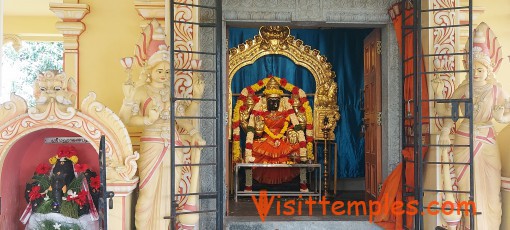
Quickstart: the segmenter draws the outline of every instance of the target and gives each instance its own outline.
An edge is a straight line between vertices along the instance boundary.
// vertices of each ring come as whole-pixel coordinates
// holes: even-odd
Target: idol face
[[[280,102],[280,98],[276,97],[271,97],[267,99],[267,109],[270,111],[277,111],[279,107]]]
[[[167,62],[161,62],[158,64],[152,69],[151,74],[152,81],[156,83],[168,83],[168,82],[170,78],[170,64]]]
[[[479,83],[484,83],[486,80],[488,76],[488,70],[486,66],[479,62],[476,62],[475,60],[473,67],[473,81]]]

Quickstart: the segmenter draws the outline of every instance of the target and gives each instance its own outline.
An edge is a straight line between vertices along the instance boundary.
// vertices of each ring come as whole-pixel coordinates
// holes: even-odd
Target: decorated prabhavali
[[[470,90],[468,78],[459,85],[452,95],[453,99],[473,98],[473,145],[474,187],[471,188],[469,162],[471,161],[469,148],[463,147],[470,144],[470,135],[469,120],[465,119],[456,126],[453,151],[449,152],[449,148],[442,148],[442,161],[447,162],[455,161],[455,165],[443,164],[443,190],[469,191],[474,188],[474,200],[477,212],[482,213],[475,215],[475,226],[470,226],[469,215],[464,216],[454,213],[450,215],[442,214],[450,229],[458,229],[459,225],[463,229],[500,229],[502,214],[501,189],[501,172],[502,164],[496,140],[496,133],[491,120],[501,123],[510,123],[510,96],[503,90],[501,85],[496,79],[496,73],[502,60],[501,47],[494,33],[485,23],[481,23],[474,31],[473,45],[472,49],[473,57],[473,70],[472,93]],[[440,138],[440,145],[452,145],[449,135],[456,122],[451,119],[445,119]],[[470,198],[468,193],[460,193],[456,196],[452,193],[445,193],[443,200],[451,202],[458,207],[459,202],[468,202]],[[443,115],[451,116],[452,106],[444,108],[438,106],[438,112]],[[442,95],[439,91],[443,87],[438,87],[435,95]],[[469,42],[466,46],[466,50],[470,49]],[[464,104],[460,104],[464,112]],[[465,65],[469,59],[466,57]]]
[[[291,36],[289,27],[285,26],[262,26],[259,31],[258,35],[235,48],[229,49],[228,66],[229,112],[232,108],[232,98],[231,85],[235,73],[243,67],[252,64],[261,57],[267,55],[282,55],[287,57],[295,63],[308,69],[314,77],[316,85],[314,97],[314,118],[312,122],[314,126],[313,134],[314,138],[319,140],[323,139],[322,125],[322,121],[326,115],[333,126],[327,139],[335,140],[334,132],[336,124],[340,117],[337,101],[337,86],[334,80],[336,74],[331,70],[332,66],[328,61],[326,57],[322,56],[318,50],[312,50],[310,46],[304,45],[302,41]]]
[[[73,229],[77,230],[82,229],[98,229],[98,214],[96,209],[99,197],[100,179],[96,173],[89,168],[87,164],[79,164],[76,149],[72,146],[61,146],[56,155],[50,158],[48,163],[40,163],[36,168],[31,182],[26,183],[25,198],[28,204],[20,220],[27,225],[27,229],[35,229],[39,230],[50,229]]]

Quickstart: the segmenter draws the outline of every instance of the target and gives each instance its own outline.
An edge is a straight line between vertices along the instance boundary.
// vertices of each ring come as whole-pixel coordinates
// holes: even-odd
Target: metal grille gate
[[[429,207],[424,205],[424,197],[426,193],[438,194],[442,193],[469,194],[469,202],[474,200],[473,145],[473,105],[472,93],[467,98],[459,99],[448,98],[444,99],[432,99],[422,98],[422,92],[428,90],[427,85],[423,84],[422,79],[439,79],[450,76],[458,77],[465,74],[469,81],[469,92],[472,92],[473,64],[472,49],[460,51],[455,48],[447,52],[430,52],[423,48],[425,42],[431,43],[430,39],[423,39],[423,34],[436,31],[444,32],[448,30],[458,31],[462,29],[468,29],[468,36],[467,41],[471,48],[473,43],[472,36],[473,31],[472,0],[466,1],[465,5],[458,5],[461,1],[450,1],[453,5],[444,5],[432,3],[437,1],[403,0],[401,5],[402,13],[402,53],[401,51],[403,85],[402,98],[402,148],[413,149],[413,158],[402,157],[403,162],[402,187],[403,207],[408,207],[411,198],[416,200],[417,213],[413,216],[411,224],[404,215],[403,219],[403,225],[406,230],[409,223],[412,229],[424,229],[424,214],[428,210],[441,210],[441,199],[439,206]],[[452,145],[442,145],[433,141],[429,143],[423,141],[423,123],[434,125],[444,118],[456,121],[462,118],[469,120],[469,145],[458,146]],[[425,187],[424,181],[426,168],[432,166],[439,166],[446,165],[451,166],[461,164],[468,165],[470,173],[470,191],[460,191],[448,188],[442,189]],[[442,147],[458,147],[469,148],[469,163],[458,163],[450,161],[428,161],[423,157],[427,148],[429,154],[433,154],[434,149]],[[429,26],[429,18],[434,14],[440,12],[453,13],[458,16],[461,10],[467,12],[467,20],[461,23],[459,19],[449,23]],[[466,70],[457,65],[451,69],[439,68],[427,69],[424,63],[431,63],[435,60],[461,59],[467,57]],[[425,104],[434,105],[452,104],[452,114],[446,115],[429,114],[424,116],[423,109]],[[409,165],[414,167],[414,184],[406,183],[406,169]],[[468,210],[453,207],[453,210],[469,211],[469,221],[471,226],[474,226],[473,206]],[[412,84],[412,96],[405,98],[405,92]],[[462,104],[466,106],[463,115],[459,115],[458,106]],[[405,41],[409,39],[413,40],[411,48]],[[454,46],[459,42],[457,37],[453,42]],[[411,54],[408,49],[412,50]]]
[[[171,148],[170,152],[171,156],[171,198],[173,202],[171,206],[171,216],[165,217],[171,219],[171,229],[175,228],[179,215],[199,214],[201,222],[208,224],[202,224],[202,229],[223,229],[223,216],[224,169],[223,165],[224,141],[224,119],[222,115],[224,110],[223,95],[222,54],[222,0],[170,0],[170,63],[175,63],[170,65],[170,95],[177,95],[170,100],[174,105],[181,102],[200,101],[200,115],[194,116],[185,116],[177,114],[173,108],[170,113],[170,131],[175,129],[176,119],[189,119],[200,125],[201,134],[206,143],[205,145],[197,145],[175,146],[175,132],[170,132]],[[206,84],[203,98],[187,98],[179,95],[174,83],[182,73],[200,74]],[[189,193],[178,193],[174,185],[180,182],[175,180],[176,167],[186,167],[198,169],[200,173],[198,191]],[[199,163],[190,162],[176,163],[176,151],[178,149],[191,149],[198,148],[202,149]],[[193,44],[192,49],[186,49],[178,44],[179,40],[178,34],[182,32],[182,28],[187,26],[193,28],[193,37],[199,41]],[[199,209],[185,212],[178,210],[178,200],[191,196],[196,196]],[[202,61],[202,65],[194,66],[181,66],[177,64],[184,55]],[[196,13],[191,19],[183,17],[178,10],[180,6],[191,9],[191,13]]]
[[[100,195],[98,201],[98,205],[99,225],[99,229],[104,230],[108,230],[108,222],[107,209],[113,209],[113,201],[114,193],[110,191],[107,191],[106,182],[106,166],[105,137],[103,134],[100,139],[99,152],[99,159],[100,179],[101,183],[100,184]]]

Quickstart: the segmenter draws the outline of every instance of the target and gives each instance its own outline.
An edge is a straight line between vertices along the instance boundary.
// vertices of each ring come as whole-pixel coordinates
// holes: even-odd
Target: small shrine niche
[[[24,229],[26,225],[19,221],[25,217],[27,204],[25,198],[26,184],[30,182],[39,164],[44,163],[50,165],[49,159],[56,155],[61,146],[73,146],[79,164],[86,164],[91,171],[99,174],[99,158],[98,154],[101,136],[105,136],[106,174],[107,191],[115,191],[114,208],[108,211],[109,224],[126,227],[131,225],[131,211],[125,211],[131,209],[132,192],[136,187],[138,182],[136,161],[139,156],[137,152],[133,152],[131,141],[126,128],[115,113],[96,100],[96,95],[91,92],[82,102],[80,111],[75,108],[74,97],[75,81],[61,73],[46,72],[36,79],[36,106],[28,107],[24,99],[14,94],[11,95],[11,100],[0,105],[0,195],[1,199],[0,226],[7,229]],[[79,139],[78,143],[58,143],[55,138],[68,139]],[[74,173],[76,173],[77,162],[73,162]]]
[[[50,164],[47,161],[58,152],[58,148],[65,144],[49,144],[45,143],[45,137],[80,137],[79,135],[68,130],[48,128],[32,132],[26,135],[13,144],[3,161],[4,165],[2,169],[1,176],[2,211],[7,210],[7,215],[13,215],[13,217],[7,219],[18,219],[23,213],[27,204],[25,200],[25,186],[31,179],[37,166],[42,163]],[[85,162],[91,170],[95,172],[99,172],[97,153],[93,146],[90,143],[72,144],[76,149],[79,162]],[[20,221],[16,221],[19,229],[24,229],[24,225]],[[9,210],[13,210],[10,214]]]

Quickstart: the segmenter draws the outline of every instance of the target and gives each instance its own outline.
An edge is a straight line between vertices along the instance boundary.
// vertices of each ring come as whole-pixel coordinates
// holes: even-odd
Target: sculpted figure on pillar
[[[167,229],[193,229],[198,220],[198,214],[178,215],[178,226],[169,226],[171,222],[163,217],[170,216],[170,209],[172,201],[170,195],[170,188],[171,176],[175,177],[175,188],[176,194],[198,193],[198,167],[190,167],[176,166],[175,175],[171,175],[170,162],[171,132],[175,132],[175,146],[189,145],[204,145],[205,142],[191,120],[176,119],[175,130],[170,130],[170,111],[177,106],[171,104],[170,79],[170,67],[168,47],[165,43],[165,34],[157,21],[152,21],[144,31],[142,41],[148,44],[139,44],[135,50],[135,58],[143,68],[140,78],[142,83],[136,84],[130,79],[124,84],[123,89],[125,97],[120,112],[120,117],[126,125],[143,127],[143,132],[140,141],[140,157],[138,163],[140,181],[139,186],[140,190],[135,212],[136,229],[150,229],[154,230]],[[197,210],[197,196],[176,196],[178,212],[189,212]],[[200,149],[191,149],[191,162],[186,162],[182,148],[176,148],[175,164],[194,163],[200,163]],[[204,84],[198,75],[193,78],[193,98],[201,98],[204,90]],[[191,116],[197,113],[199,106],[197,100],[187,104],[183,113],[176,112],[176,116]],[[181,134],[186,136],[186,140],[181,139]]]
[[[482,214],[475,216],[475,226],[470,226],[469,216],[463,216],[460,225],[463,229],[499,229],[502,215],[501,190],[501,170],[502,164],[496,141],[496,132],[493,126],[493,120],[502,123],[510,123],[510,98],[496,79],[496,73],[502,58],[499,44],[492,31],[485,23],[481,23],[474,32],[472,52],[473,56],[473,73],[472,92],[469,91],[469,80],[467,79],[459,85],[453,94],[452,99],[468,98],[472,94],[473,102],[473,143],[474,187],[476,210]],[[455,163],[470,163],[470,149],[461,145],[470,145],[469,119],[464,119],[457,125],[453,142],[450,139],[449,135],[455,122],[451,119],[445,119],[440,138],[440,144],[447,145],[454,144],[452,158]],[[445,187],[450,186],[460,191],[470,191],[470,170],[469,165],[453,164],[455,177],[449,177],[450,170],[444,170]],[[446,198],[453,199],[454,203],[465,202],[469,201],[469,194],[461,193],[456,196],[446,194]],[[437,111],[450,117],[453,108],[450,106]],[[442,152],[444,161],[449,161],[448,148],[444,147]],[[458,225],[455,220],[447,220],[451,217],[444,216],[454,230]],[[460,111],[465,111],[464,103],[460,103]],[[450,190],[453,188],[444,188]]]

